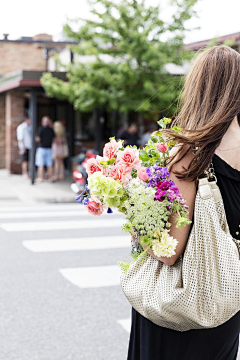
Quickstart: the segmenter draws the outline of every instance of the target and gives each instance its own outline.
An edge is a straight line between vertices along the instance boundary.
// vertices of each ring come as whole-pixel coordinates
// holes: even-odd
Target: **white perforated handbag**
[[[168,328],[180,331],[186,331],[191,329],[212,328],[222,324],[228,320],[240,310],[240,265],[238,248],[239,244],[230,234],[226,218],[223,201],[216,181],[210,182],[205,178],[200,180],[195,202],[194,217],[194,222],[184,254],[178,259],[174,265],[169,266],[157,260],[148,254],[144,260],[137,261],[131,265],[127,273],[121,275],[121,286],[128,300],[136,311],[156,324]]]

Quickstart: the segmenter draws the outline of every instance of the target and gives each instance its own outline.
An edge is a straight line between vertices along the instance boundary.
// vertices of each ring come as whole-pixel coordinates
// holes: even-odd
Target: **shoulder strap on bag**
[[[207,176],[199,179],[199,185],[198,189],[200,197],[204,200],[211,198],[213,196],[216,203],[220,201],[221,201],[221,194],[219,188],[217,184],[217,180],[212,162],[209,168],[209,169],[203,173]]]

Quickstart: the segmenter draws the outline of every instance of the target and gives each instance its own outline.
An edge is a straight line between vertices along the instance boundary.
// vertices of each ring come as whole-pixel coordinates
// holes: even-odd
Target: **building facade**
[[[61,51],[73,42],[67,41],[53,41],[52,36],[45,34],[40,34],[33,37],[25,37],[15,40],[9,40],[7,33],[0,41],[0,168],[7,168],[10,173],[19,173],[21,169],[21,157],[19,154],[16,133],[16,128],[23,120],[25,115],[29,114],[30,99],[32,90],[36,93],[37,99],[37,124],[39,127],[41,116],[48,115],[54,119],[72,118],[73,112],[71,105],[65,102],[47,98],[41,86],[40,79],[44,71],[48,70],[48,61],[50,50],[55,49]],[[63,73],[56,74],[54,75],[64,79],[66,75]],[[71,127],[70,120],[66,128]]]

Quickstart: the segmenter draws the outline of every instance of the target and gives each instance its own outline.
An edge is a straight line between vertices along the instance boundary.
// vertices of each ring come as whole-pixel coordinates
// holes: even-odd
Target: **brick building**
[[[68,123],[68,131],[71,126],[71,118],[73,115],[73,110],[70,104],[66,102],[47,98],[41,86],[40,81],[41,76],[44,71],[48,70],[48,62],[49,54],[52,49],[57,49],[59,52],[72,42],[68,41],[53,41],[52,36],[45,34],[40,34],[33,37],[25,37],[15,40],[9,40],[7,33],[0,41],[0,168],[7,168],[10,173],[20,173],[21,156],[19,155],[16,134],[16,128],[23,120],[25,114],[29,113],[29,109],[33,95],[36,102],[36,121],[39,126],[42,115],[48,115],[54,119],[62,119],[68,117],[70,120]],[[60,78],[65,79],[65,73],[54,73]]]

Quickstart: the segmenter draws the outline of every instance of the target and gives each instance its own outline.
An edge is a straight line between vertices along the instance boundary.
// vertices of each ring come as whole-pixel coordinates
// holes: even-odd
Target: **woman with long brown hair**
[[[182,132],[178,134],[170,130],[165,131],[165,135],[178,141],[178,146],[174,149],[169,163],[170,179],[174,181],[189,206],[189,217],[193,219],[197,182],[212,162],[223,200],[229,228],[232,237],[240,241],[240,54],[228,46],[215,46],[198,54],[186,78],[182,99],[181,109],[175,120],[176,124],[182,128]],[[132,309],[132,323],[128,355],[128,360],[233,360],[237,358],[240,327],[240,313],[238,312],[223,324],[214,328],[192,330],[180,332],[156,325]],[[170,258],[157,258],[150,250],[150,255],[169,266],[173,266],[177,260],[184,252],[188,239],[191,226],[178,229],[172,224],[170,234],[179,241],[176,251],[176,255]]]

